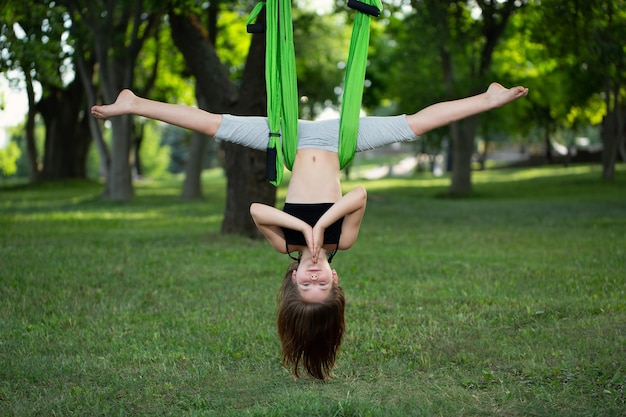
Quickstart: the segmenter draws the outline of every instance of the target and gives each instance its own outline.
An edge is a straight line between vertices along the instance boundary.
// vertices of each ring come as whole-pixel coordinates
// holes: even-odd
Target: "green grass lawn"
[[[368,208],[357,244],[334,261],[347,297],[347,333],[332,380],[325,383],[306,378],[296,380],[281,365],[275,326],[275,297],[288,260],[263,241],[219,234],[224,204],[224,180],[215,175],[204,179],[205,201],[189,203],[180,200],[180,180],[137,184],[137,197],[128,205],[100,201],[101,186],[92,182],[0,187],[0,416],[612,416],[626,416],[626,169],[622,164],[613,183],[601,182],[599,167],[581,166],[483,172],[474,174],[475,196],[465,199],[443,199],[449,180],[426,176],[363,182],[369,193]]]

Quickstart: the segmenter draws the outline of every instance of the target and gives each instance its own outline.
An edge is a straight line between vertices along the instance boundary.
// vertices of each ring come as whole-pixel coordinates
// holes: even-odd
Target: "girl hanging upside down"
[[[345,328],[344,312],[345,298],[336,272],[330,265],[337,251],[349,249],[356,241],[366,205],[366,191],[361,185],[342,196],[338,155],[339,119],[319,121],[298,121],[298,146],[283,210],[260,203],[252,203],[250,211],[256,225],[274,249],[280,253],[287,254],[294,260],[288,268],[279,293],[277,325],[282,347],[283,364],[291,367],[294,375],[299,376],[300,364],[313,377],[326,380],[331,373]],[[502,106],[527,95],[529,89],[519,86],[508,89],[497,83],[492,83],[486,92],[466,98],[433,104],[413,114],[385,117],[364,117],[359,120],[357,151],[369,150],[393,143],[413,140],[427,132],[450,123]],[[130,90],[122,90],[114,104],[92,107],[92,114],[100,119],[129,114],[151,118],[255,149],[267,150],[269,131],[266,117],[222,115],[211,113],[197,108],[159,102],[135,96]]]

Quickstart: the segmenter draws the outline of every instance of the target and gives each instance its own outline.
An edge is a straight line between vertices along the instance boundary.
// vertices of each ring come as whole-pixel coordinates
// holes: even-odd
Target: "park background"
[[[0,415],[399,415],[624,416],[626,215],[624,126],[626,10],[622,1],[385,1],[382,17],[373,20],[362,112],[372,115],[410,113],[433,102],[479,93],[492,81],[530,87],[530,96],[509,106],[432,132],[412,144],[361,154],[346,173],[345,190],[362,183],[368,191],[368,209],[358,244],[336,264],[348,297],[348,331],[332,381],[295,380],[281,367],[274,323],[276,290],[287,260],[271,252],[254,228],[247,210],[253,200],[281,206],[285,190],[265,183],[265,153],[252,151],[139,118],[124,117],[102,123],[88,115],[91,104],[113,101],[120,89],[130,87],[142,96],[224,112],[259,115],[265,113],[264,36],[246,34],[245,23],[255,1],[150,1],[68,1],[4,1],[0,17],[0,69],[8,87],[0,98],[4,117],[14,109],[14,94],[26,95],[27,107],[10,121],[0,153]],[[312,119],[337,115],[353,14],[342,2],[295,1],[294,20],[301,117]]]

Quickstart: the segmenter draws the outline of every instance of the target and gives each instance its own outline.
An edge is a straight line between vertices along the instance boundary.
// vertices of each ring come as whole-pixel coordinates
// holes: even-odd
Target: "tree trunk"
[[[196,16],[190,15],[180,15],[170,12],[169,17],[173,41],[184,57],[188,69],[193,75],[196,80],[196,97],[199,108],[216,113],[232,113],[238,97],[237,90],[232,82],[226,69],[222,64],[213,47],[213,42],[199,29],[202,27]],[[208,137],[195,133],[191,137],[189,157],[185,168],[186,172],[185,180],[183,185],[182,198],[188,200],[202,198],[201,179],[204,152],[206,148]]]
[[[548,164],[552,164],[553,162],[553,156],[551,138],[550,139],[551,132],[547,127],[544,132],[545,135],[544,140],[544,148],[545,158]]]
[[[80,111],[83,109],[84,97],[82,86],[77,79],[65,89],[54,88],[38,103],[37,107],[43,118],[46,128],[45,150],[43,168],[40,178],[50,181],[72,178],[86,178],[86,164],[87,154],[91,140],[85,113]]]
[[[622,116],[622,128],[623,126],[619,140],[619,153],[622,162],[626,162],[626,123],[623,122],[626,118],[626,113],[623,113]]]
[[[457,133],[453,140],[453,168],[451,184],[449,190],[450,194],[455,197],[467,195],[472,192],[471,169],[471,161],[474,149],[474,139],[476,134],[478,119],[476,116],[456,123]]]
[[[112,103],[123,88],[134,88],[134,77],[135,65],[143,45],[158,29],[162,16],[159,11],[149,12],[140,2],[106,2],[103,9],[99,7],[90,7],[80,2],[69,2],[73,12],[77,14],[89,29],[93,37],[93,47],[99,70],[99,79],[103,98],[106,103]],[[127,201],[133,198],[134,193],[129,159],[130,155],[132,130],[130,116],[110,118],[112,136],[110,169],[102,197],[115,201]]]
[[[213,139],[198,132],[193,132],[190,141],[188,157],[185,168],[185,177],[183,185],[182,198],[186,200],[192,200],[201,199],[203,195],[202,190],[201,176],[205,151],[209,140]],[[196,98],[198,103],[198,107],[206,109],[207,105],[203,95],[199,94],[196,89]]]
[[[618,127],[618,108],[614,107],[613,109],[609,110],[603,119],[601,127],[601,140],[603,145],[602,156],[602,178],[605,180],[613,180],[615,173],[615,165],[618,149],[618,136],[619,132]]]
[[[483,171],[487,169],[487,160],[489,156],[489,151],[491,140],[490,142],[488,129],[482,130],[483,136],[483,149],[479,151],[479,160],[480,170]]]
[[[482,82],[490,68],[494,51],[498,42],[504,31],[511,15],[518,6],[516,0],[509,0],[496,2],[492,1],[479,0],[475,1],[482,13],[482,19],[476,21],[482,36],[482,45],[478,58],[478,67],[470,67],[470,81],[475,82]],[[449,191],[453,195],[463,195],[470,194],[472,190],[471,177],[471,160],[474,148],[474,142],[478,121],[477,116],[451,127],[453,175]],[[453,92],[457,94],[461,91],[475,93],[475,85],[461,88],[453,88],[458,86],[455,80],[453,57],[448,49],[450,45],[459,36],[454,34],[460,28],[451,26],[452,19],[450,13],[458,9],[449,7],[454,1],[445,2],[432,0],[425,3],[431,15],[436,17],[434,24],[440,36],[440,43],[439,47],[446,92],[449,97],[453,97]]]
[[[132,125],[133,132],[132,137],[132,148],[130,164],[131,166],[131,178],[143,178],[143,171],[142,160],[140,152],[141,146],[143,142],[144,136],[144,122],[137,122]]]
[[[227,233],[239,234],[252,237],[261,237],[249,213],[249,208],[252,202],[262,202],[269,205],[276,205],[275,188],[266,181],[266,156],[265,152],[253,150],[225,142],[224,146],[225,154],[225,167],[227,178],[227,198],[224,219],[222,223],[222,233]]]
[[[28,110],[25,130],[26,140],[26,146],[29,170],[29,176],[31,181],[35,181],[39,179],[40,170],[39,157],[36,145],[35,136],[35,117],[37,113],[36,107],[34,90],[31,79],[28,73],[26,73],[26,85],[28,100]]]
[[[183,185],[182,196],[183,200],[195,200],[202,199],[203,197],[201,176],[204,164],[204,157],[208,143],[212,138],[197,132],[193,132],[191,136],[189,147],[189,154],[185,168],[185,176]]]
[[[182,16],[171,12],[170,19],[173,40],[185,58],[188,68],[195,78],[197,94],[202,95],[206,110],[217,113],[230,113],[242,115],[264,115],[266,111],[265,90],[265,48],[264,35],[254,35],[250,49],[243,77],[241,90],[239,95],[228,73],[218,58],[210,41],[199,29],[201,27],[194,16]],[[224,144],[225,156],[225,167],[227,179],[227,198],[224,219],[222,225],[222,232],[250,236],[258,236],[258,232],[249,214],[249,207],[252,202],[262,202],[271,205],[275,204],[275,188],[266,181],[266,156],[264,152],[257,151],[232,144]],[[200,169],[193,173],[199,182]],[[238,103],[238,97],[246,97]]]
[[[624,134],[624,124],[623,113],[624,109],[620,97],[620,85],[614,84],[607,78],[606,81],[606,91],[605,104],[607,111],[601,126],[601,139],[603,147],[602,156],[602,168],[603,166],[602,178],[606,180],[613,180],[615,175],[615,165],[620,147],[620,143]]]
[[[471,159],[474,147],[474,137],[477,129],[478,121],[477,116],[466,120],[459,121],[450,125],[451,147],[452,177],[449,192],[453,196],[461,196],[470,194],[472,190],[471,175]],[[446,93],[449,97],[453,97],[454,85],[454,68],[452,58],[448,50],[445,47],[440,49],[441,60]]]
[[[260,202],[273,206],[276,202],[276,188],[267,181],[267,156],[265,152],[244,148],[237,145],[225,144],[225,165],[227,180],[227,202],[224,219],[222,225],[222,233],[235,233],[255,237],[261,237],[249,213],[249,208],[252,202]],[[267,105],[265,77],[265,34],[254,34],[245,66],[240,94],[244,99],[240,100],[237,109],[239,115],[267,115]],[[265,14],[261,13],[257,19],[257,23],[264,22]]]
[[[92,81],[94,64],[87,65],[81,53],[77,51],[75,60],[76,66],[76,72],[82,83],[86,98],[85,111],[89,116],[91,107],[97,103],[96,90]],[[105,178],[108,177],[110,162],[110,156],[109,151],[105,142],[97,119],[93,117],[87,117],[88,121],[90,134],[97,146],[98,153],[100,157],[99,175]]]
[[[106,189],[110,192],[105,197],[112,201],[121,202],[130,201],[134,195],[129,157],[130,149],[130,137],[132,129],[132,123],[131,116],[125,115],[110,119],[112,136],[111,151],[111,164]]]

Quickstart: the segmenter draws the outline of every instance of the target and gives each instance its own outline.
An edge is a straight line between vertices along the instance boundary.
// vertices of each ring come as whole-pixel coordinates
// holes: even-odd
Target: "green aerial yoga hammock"
[[[298,106],[297,85],[291,9],[291,0],[268,0],[257,4],[247,22],[249,31],[256,32],[259,28],[251,29],[251,23],[258,15],[263,7],[266,6],[266,81],[268,121],[270,133],[267,157],[268,161],[268,180],[277,187],[282,181],[284,164],[291,170],[294,162],[298,143]],[[339,162],[342,169],[352,161],[355,153],[369,42],[370,24],[370,15],[378,16],[382,7],[381,0],[348,0],[348,6],[360,11],[355,17],[347,63],[341,109],[339,136]]]

